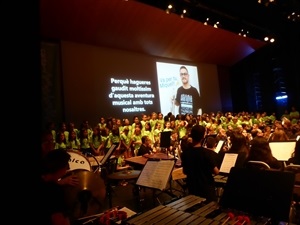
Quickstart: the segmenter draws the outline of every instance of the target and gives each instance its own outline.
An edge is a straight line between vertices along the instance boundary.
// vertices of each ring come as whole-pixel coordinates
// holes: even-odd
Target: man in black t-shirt
[[[189,194],[198,196],[206,198],[207,202],[213,201],[217,201],[217,198],[215,190],[215,184],[214,179],[212,174],[218,174],[219,172],[217,159],[217,155],[214,151],[205,148],[201,146],[201,142],[204,137],[205,132],[205,128],[200,125],[196,125],[192,127],[191,134],[192,144],[188,147],[183,150],[181,158],[182,161],[183,173],[187,175],[186,182]]]
[[[141,156],[145,154],[150,154],[152,153],[152,149],[150,145],[151,145],[151,139],[147,136],[143,136],[142,139],[142,144],[138,150],[137,156]]]
[[[179,106],[179,114],[184,115],[186,114],[199,115],[201,114],[201,109],[200,96],[198,90],[189,83],[189,74],[187,69],[185,66],[181,66],[180,69],[180,77],[182,82],[182,86],[177,89],[177,93],[174,102],[176,106]]]

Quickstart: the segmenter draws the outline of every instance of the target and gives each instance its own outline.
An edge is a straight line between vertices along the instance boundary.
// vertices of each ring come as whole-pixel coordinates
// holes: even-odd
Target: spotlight
[[[182,18],[185,18],[185,16],[187,12],[185,9],[181,12],[183,13],[179,16]]]
[[[295,22],[300,21],[300,13],[293,12],[287,16],[287,19],[293,22]]]
[[[205,20],[204,25],[208,25],[209,19],[210,18],[206,18],[206,22]]]
[[[218,20],[214,25],[213,27],[216,28],[218,28],[219,22]]]
[[[173,7],[171,4],[169,4],[166,10],[166,13],[169,14],[170,14]]]
[[[247,37],[249,33],[250,32],[243,29],[241,29],[241,31],[237,34],[244,37]]]
[[[264,41],[268,42],[269,41],[271,43],[275,42],[275,38],[273,37],[265,36],[264,39]]]

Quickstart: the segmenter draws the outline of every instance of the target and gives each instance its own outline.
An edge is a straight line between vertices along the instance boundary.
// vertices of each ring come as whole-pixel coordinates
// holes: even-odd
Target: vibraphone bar
[[[197,196],[192,195],[188,195],[164,205],[160,205],[148,211],[138,214],[123,221],[122,224],[127,225],[148,225],[152,224],[161,225],[195,225],[199,224],[204,225],[214,225],[237,224],[260,225],[266,225],[270,223],[271,219],[263,217],[254,218],[244,212],[239,212],[235,210],[225,210],[220,207],[218,203],[215,202],[205,203],[205,199]]]

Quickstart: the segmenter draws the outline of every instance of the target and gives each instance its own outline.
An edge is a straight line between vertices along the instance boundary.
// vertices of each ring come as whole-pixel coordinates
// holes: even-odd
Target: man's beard
[[[182,83],[184,84],[188,84],[188,80],[186,79],[182,79]]]

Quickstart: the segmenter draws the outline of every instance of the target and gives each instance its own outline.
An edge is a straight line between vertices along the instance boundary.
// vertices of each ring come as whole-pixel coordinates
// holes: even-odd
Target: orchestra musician
[[[38,192],[40,196],[39,206],[42,210],[39,219],[40,224],[47,225],[71,225],[71,215],[67,215],[69,210],[65,201],[64,202],[64,197],[65,193],[62,185],[57,182],[60,179],[66,174],[69,169],[69,161],[71,156],[67,152],[67,151],[60,149],[50,151],[43,157],[41,165],[42,172],[41,175],[40,184]]]
[[[138,150],[137,156],[141,156],[147,154],[151,154],[153,150],[151,147],[151,143],[152,143],[151,139],[147,136],[143,136],[141,140],[142,140],[142,144]]]
[[[206,198],[207,202],[213,201],[217,201],[217,198],[215,190],[215,182],[212,174],[218,174],[219,172],[216,152],[205,148],[201,146],[202,139],[204,138],[205,132],[205,127],[200,125],[196,125],[192,127],[191,132],[192,144],[188,147],[183,150],[181,158],[182,161],[183,173],[187,175],[186,182],[189,194],[198,196]]]

